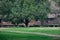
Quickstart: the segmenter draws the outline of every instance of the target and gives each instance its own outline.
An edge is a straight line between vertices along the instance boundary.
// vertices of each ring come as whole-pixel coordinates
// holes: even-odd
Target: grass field
[[[54,28],[48,27],[42,27],[44,28],[40,27],[41,28],[37,27],[31,27],[29,28],[0,28],[0,40],[60,40],[60,37],[56,37],[45,35],[33,34],[36,33],[44,33],[54,35],[60,35],[60,28],[58,26],[57,28],[53,27]],[[33,33],[30,33],[31,31]],[[25,31],[26,33],[24,33]],[[27,33],[28,31],[29,33]],[[22,32],[22,33],[21,34],[21,32]]]

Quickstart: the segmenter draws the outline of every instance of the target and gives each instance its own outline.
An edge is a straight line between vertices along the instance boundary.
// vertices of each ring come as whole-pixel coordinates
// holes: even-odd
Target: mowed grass
[[[9,31],[17,31],[30,32],[36,32],[39,33],[37,32],[42,33],[53,34],[60,35],[60,28],[53,28],[47,27],[49,28],[45,27],[47,28],[43,27],[45,28],[40,28],[36,27],[38,28],[30,27],[32,28],[0,28],[0,40],[60,40],[60,38],[48,36],[41,35],[33,34],[23,33],[11,32]]]
[[[0,32],[0,40],[53,40],[55,38],[52,37],[39,35],[32,34],[28,34],[20,33],[8,32]]]
[[[18,31],[29,32],[33,32],[44,33],[51,34],[60,35],[60,27],[42,27],[44,28],[40,27],[31,27],[29,28],[1,28],[0,30],[5,30],[3,31],[7,30],[14,31]]]

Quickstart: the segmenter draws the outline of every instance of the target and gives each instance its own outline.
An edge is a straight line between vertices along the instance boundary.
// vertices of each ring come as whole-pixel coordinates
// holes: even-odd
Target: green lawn
[[[40,27],[41,28],[37,27],[32,27],[28,28],[5,28],[0,30],[5,30],[3,31],[7,30],[14,31],[19,31],[30,32],[37,32],[50,34],[55,34],[60,35],[60,28],[58,27],[54,28],[56,27],[42,27],[44,28]]]
[[[33,34],[23,33],[11,32],[9,31],[17,31],[30,32],[35,32],[39,33],[37,32],[42,33],[53,34],[60,35],[60,28],[52,28],[48,27],[40,28],[36,27],[38,28],[30,27],[32,28],[0,28],[0,40],[60,40],[60,38],[48,36],[41,35]]]

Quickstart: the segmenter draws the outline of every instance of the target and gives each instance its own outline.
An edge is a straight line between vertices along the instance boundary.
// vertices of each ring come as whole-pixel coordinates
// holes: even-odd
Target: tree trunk
[[[27,19],[25,19],[24,23],[27,28],[28,26],[29,20]]]
[[[28,22],[27,23],[26,21],[25,26],[28,27]]]

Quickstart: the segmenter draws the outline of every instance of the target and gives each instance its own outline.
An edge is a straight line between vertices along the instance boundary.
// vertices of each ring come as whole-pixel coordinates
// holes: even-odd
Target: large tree
[[[42,25],[43,24],[43,20],[45,20],[47,18],[47,15],[50,12],[50,4],[48,0],[8,0],[8,1],[6,1],[7,4],[5,4],[5,6],[3,6],[3,8],[5,7],[6,9],[2,9],[5,10],[5,11],[1,11],[4,12],[4,13],[7,12],[9,15],[6,14],[4,18],[5,20],[10,21],[13,23],[18,25],[20,22],[24,22],[26,26],[28,26],[28,24],[30,22],[30,20],[33,20],[34,19],[34,20],[40,20]],[[8,11],[6,11],[6,9],[8,9]],[[7,7],[5,7],[7,5]]]
[[[17,0],[14,5],[15,5],[12,10],[13,10],[13,15],[14,13],[16,17],[14,18],[18,20],[16,20],[14,21],[17,23],[16,21],[20,20],[18,21],[22,20],[20,19],[24,20],[25,25],[28,26],[29,21],[34,19],[42,21],[41,22],[42,25],[43,23],[43,22],[47,17],[47,15],[50,11],[50,4],[48,0]],[[16,18],[18,17],[18,19]]]

